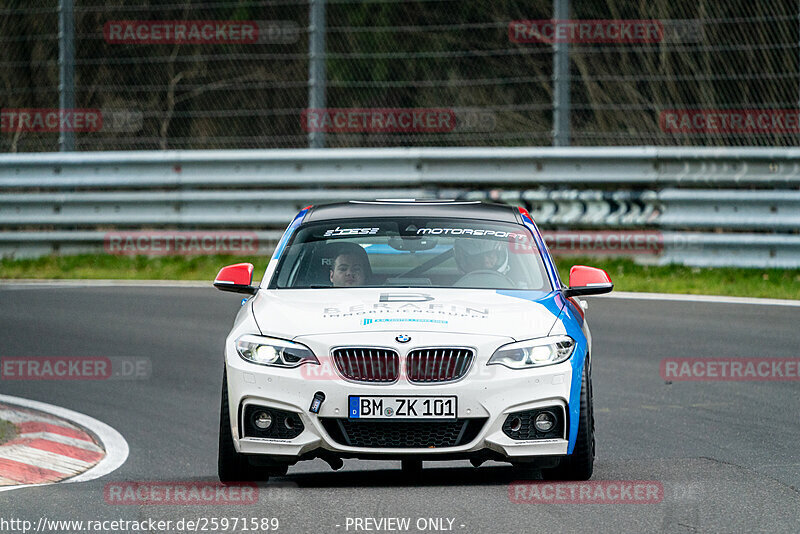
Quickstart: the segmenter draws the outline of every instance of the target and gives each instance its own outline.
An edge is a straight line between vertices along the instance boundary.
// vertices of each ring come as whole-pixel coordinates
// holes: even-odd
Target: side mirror
[[[214,281],[213,285],[218,289],[232,292],[250,294],[256,294],[257,288],[251,285],[254,266],[250,263],[241,263],[223,267],[219,272]]]
[[[587,266],[577,265],[570,268],[569,283],[569,287],[563,291],[566,297],[586,295],[594,295],[612,292],[613,284],[609,276],[604,270]]]

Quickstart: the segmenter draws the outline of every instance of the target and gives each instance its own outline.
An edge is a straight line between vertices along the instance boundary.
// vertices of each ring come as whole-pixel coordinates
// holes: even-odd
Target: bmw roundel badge
[[[410,341],[411,340],[410,336],[409,336],[402,334],[397,336],[396,336],[395,340],[400,343],[406,343]]]

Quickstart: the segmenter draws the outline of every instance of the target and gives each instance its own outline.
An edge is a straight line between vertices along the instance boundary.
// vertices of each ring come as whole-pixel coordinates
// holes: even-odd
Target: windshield
[[[529,230],[521,225],[464,219],[394,218],[390,219],[351,219],[311,224],[300,227],[285,251],[271,280],[269,288],[384,287],[419,287],[551,290],[539,250]]]

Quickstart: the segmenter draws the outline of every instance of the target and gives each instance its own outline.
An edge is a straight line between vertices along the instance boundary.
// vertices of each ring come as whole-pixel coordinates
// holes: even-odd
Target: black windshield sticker
[[[371,235],[376,235],[379,231],[379,227],[365,228],[341,228],[337,226],[335,229],[329,229],[324,232],[323,237],[341,237],[348,236]]]

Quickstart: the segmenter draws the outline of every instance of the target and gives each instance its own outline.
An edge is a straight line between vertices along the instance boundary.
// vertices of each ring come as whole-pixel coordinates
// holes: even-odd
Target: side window
[[[298,279],[298,275],[304,263],[303,258],[307,253],[308,247],[300,245],[287,248],[285,257],[282,259],[284,267],[280,270],[277,282],[281,287],[291,287],[295,285]]]
[[[314,242],[301,245],[305,252],[297,259],[300,265],[297,277],[292,280],[292,287],[301,287],[324,286],[329,285],[329,275],[331,263],[329,247],[325,242]]]

